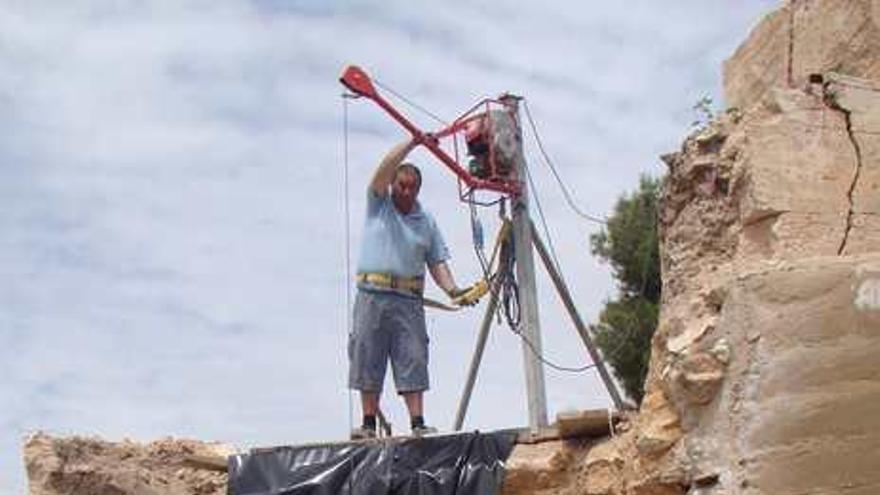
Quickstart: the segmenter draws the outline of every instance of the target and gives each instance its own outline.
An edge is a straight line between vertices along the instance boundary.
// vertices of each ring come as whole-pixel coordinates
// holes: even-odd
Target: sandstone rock
[[[656,456],[662,454],[674,445],[681,437],[680,418],[673,407],[666,399],[663,391],[655,390],[645,396],[640,410],[641,414],[636,443],[636,448],[640,454],[648,456]]]
[[[557,489],[567,482],[566,471],[572,462],[573,448],[562,441],[552,441],[535,444],[523,444],[517,445],[506,462],[506,472],[502,495],[511,495],[539,493],[544,491]]]
[[[800,88],[807,84],[811,74],[835,71],[869,80],[880,81],[880,60],[877,56],[877,48],[880,44],[880,8],[875,0],[794,0],[765,17],[752,32],[749,37],[724,64],[724,78],[725,98],[728,105],[744,108],[759,102],[770,88],[779,87]]]
[[[742,324],[758,325],[766,329],[764,336],[751,352],[750,362],[734,359],[739,379],[748,384],[749,393],[741,398],[745,405],[740,414],[739,430],[716,434],[741,442],[736,457],[744,459],[745,466],[730,465],[742,480],[766,493],[839,493],[851,482],[855,486],[876,487],[880,486],[880,430],[880,376],[876,371],[876,357],[880,351],[880,307],[860,303],[863,287],[873,287],[880,278],[880,254],[857,258],[822,258],[805,261],[782,270],[770,270],[750,275],[736,285],[732,296],[740,314],[728,319],[731,332],[743,332]]]
[[[734,55],[724,62],[723,73],[725,99],[728,106],[744,108],[759,100],[766,88],[787,83],[790,56],[791,6],[786,5],[766,16],[753,30],[748,38],[736,51]]]
[[[731,349],[730,345],[726,339],[721,338],[714,344],[709,352],[717,361],[726,366],[730,362],[731,354]]]
[[[607,442],[591,448],[585,461],[586,472],[583,483],[583,494],[588,495],[602,495],[614,493],[622,489],[622,470],[625,463],[617,443]]]
[[[867,328],[879,328],[876,260],[880,249],[880,91],[880,30],[880,1],[794,0],[767,17],[724,67],[728,102],[742,107],[736,119],[725,117],[687,138],[679,152],[663,156],[670,173],[661,203],[660,224],[663,299],[649,373],[648,398],[665,394],[678,410],[678,439],[662,442],[659,425],[673,422],[668,409],[645,400],[635,430],[638,458],[678,465],[686,473],[681,484],[693,493],[875,493],[880,486],[869,448],[880,451],[879,376],[868,363],[880,353],[880,334]],[[847,465],[842,454],[847,444],[860,458]],[[623,470],[630,481],[639,477],[627,463]],[[729,187],[707,187],[707,179]]]
[[[700,405],[708,404],[715,396],[724,377],[725,365],[712,354],[707,352],[692,352],[680,359],[674,367],[674,375],[673,379],[675,384],[673,388],[675,395],[683,399],[687,404]]]
[[[188,440],[164,439],[144,445],[128,441],[114,443],[92,438],[75,437],[69,438],[55,438],[43,433],[36,433],[26,440],[24,452],[30,495],[84,495],[88,494],[137,495],[220,495],[226,493],[227,482],[225,473],[191,468],[184,463],[187,455],[219,456],[232,454],[232,449],[227,446]]]
[[[682,352],[699,340],[714,327],[714,322],[715,318],[712,316],[705,316],[702,318],[693,320],[684,325],[679,333],[670,336],[667,340],[666,346],[669,352],[677,354]]]

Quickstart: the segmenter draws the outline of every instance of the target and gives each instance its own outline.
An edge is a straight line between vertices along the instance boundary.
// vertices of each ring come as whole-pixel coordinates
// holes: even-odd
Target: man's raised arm
[[[375,172],[370,184],[370,188],[379,196],[385,196],[393,180],[396,169],[403,161],[412,149],[416,148],[417,142],[415,139],[409,139],[394,146],[383,158]]]

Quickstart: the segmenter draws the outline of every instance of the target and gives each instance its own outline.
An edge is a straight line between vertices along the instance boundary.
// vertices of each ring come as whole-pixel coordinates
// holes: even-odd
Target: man
[[[424,423],[423,392],[429,388],[428,369],[428,343],[422,299],[426,266],[436,284],[452,298],[466,291],[457,287],[447,263],[450,253],[432,216],[422,208],[417,199],[421,184],[421,173],[415,165],[402,162],[418,143],[414,138],[394,146],[381,161],[368,187],[367,212],[357,276],[358,290],[354,307],[353,327],[348,348],[350,363],[349,387],[360,391],[363,419],[362,426],[352,431],[352,439],[374,438],[376,434],[376,419],[387,363],[390,359],[397,392],[402,396],[410,415],[412,433],[419,436],[437,431]]]

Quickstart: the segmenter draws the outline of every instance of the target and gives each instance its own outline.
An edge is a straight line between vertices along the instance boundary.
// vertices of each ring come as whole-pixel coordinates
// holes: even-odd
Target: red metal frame
[[[469,115],[485,104],[488,111],[490,103],[505,104],[496,100],[485,99],[474,106],[449,126],[434,133],[428,133],[421,130],[399,112],[384,98],[377,92],[369,76],[360,68],[354,65],[346,67],[339,81],[355,94],[371,99],[383,109],[412,135],[414,139],[424,146],[456,175],[460,182],[466,183],[467,191],[460,194],[463,198],[473,191],[483,189],[511,196],[518,196],[521,191],[521,183],[517,181],[505,180],[487,180],[472,176],[458,161],[445,152],[439,145],[439,139],[451,136],[458,132],[463,131],[466,124],[482,115]]]

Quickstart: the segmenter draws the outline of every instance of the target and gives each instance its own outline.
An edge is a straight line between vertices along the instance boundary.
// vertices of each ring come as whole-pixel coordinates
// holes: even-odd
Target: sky
[[[24,493],[26,480],[19,452],[25,437],[34,430],[146,441],[169,436],[226,442],[243,448],[343,439],[360,417],[357,399],[346,390],[348,305],[363,220],[366,184],[383,153],[407,134],[369,99],[343,100],[338,77],[347,64],[358,64],[383,85],[449,122],[482,99],[509,92],[524,96],[549,156],[580,209],[600,217],[609,214],[618,196],[635,188],[640,174],[663,174],[659,154],[676,150],[698,116],[692,105],[707,95],[722,109],[721,64],[776,1],[758,0],[587,2],[546,1],[529,3],[497,0],[470,2],[222,0],[61,2],[6,0],[0,4],[0,379],[0,493]],[[608,267],[589,253],[589,236],[601,227],[578,216],[567,204],[527,129],[526,155],[556,254],[582,317],[590,323],[617,290]],[[464,426],[486,430],[527,425],[521,342],[506,327],[494,325]],[[445,431],[451,428],[483,310],[482,306],[456,313],[429,312],[432,388],[426,396],[427,421]],[[479,277],[467,212],[450,171],[421,149],[410,156],[423,169],[422,205],[435,215],[452,252],[451,266],[461,286]],[[567,367],[590,362],[544,271],[537,270],[543,348],[548,359]],[[595,370],[569,375],[546,369],[548,414],[611,405]],[[399,432],[405,431],[407,416],[388,381],[382,405]],[[384,95],[424,130],[440,127],[431,117],[388,92]],[[494,237],[497,209],[480,209],[488,240]],[[442,300],[441,291],[429,286],[428,294]]]

